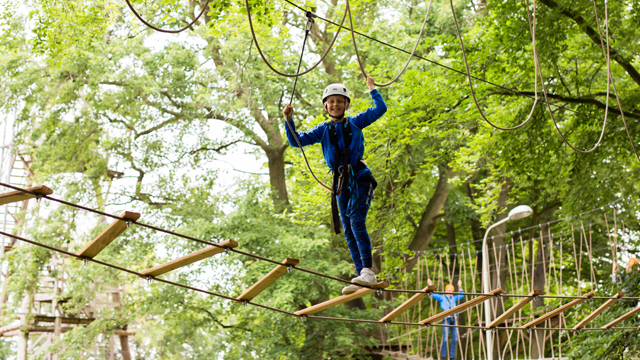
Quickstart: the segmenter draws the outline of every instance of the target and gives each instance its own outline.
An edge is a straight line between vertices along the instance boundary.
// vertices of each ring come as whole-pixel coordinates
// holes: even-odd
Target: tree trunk
[[[265,151],[268,158],[269,175],[271,188],[271,194],[274,205],[277,212],[282,212],[290,206],[286,184],[284,155],[286,147],[279,147],[281,148],[270,149],[269,151]]]
[[[418,224],[418,226],[413,238],[408,247],[411,250],[415,252],[424,251],[429,244],[437,225],[437,220],[451,189],[451,186],[448,181],[451,175],[451,169],[445,164],[440,164],[438,167],[439,178],[434,192],[427,205]],[[417,262],[418,256],[409,259],[405,266],[407,273],[411,272]]]

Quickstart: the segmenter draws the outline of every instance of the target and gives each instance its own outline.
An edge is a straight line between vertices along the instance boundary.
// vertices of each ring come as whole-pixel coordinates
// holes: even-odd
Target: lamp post
[[[490,292],[489,261],[487,246],[486,242],[487,242],[488,235],[492,229],[511,220],[516,220],[524,218],[532,214],[533,210],[527,205],[519,205],[512,209],[506,218],[490,226],[487,230],[484,237],[482,245],[483,277],[483,291],[485,294]],[[486,331],[486,338],[487,360],[493,360],[492,345],[492,335],[490,331]],[[490,300],[485,300],[485,328],[491,323],[491,311]]]

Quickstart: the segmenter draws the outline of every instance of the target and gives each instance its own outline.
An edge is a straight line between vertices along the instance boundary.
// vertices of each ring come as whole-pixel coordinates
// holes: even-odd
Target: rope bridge
[[[637,301],[640,297],[628,297],[621,291],[612,296],[596,296],[596,291],[600,291],[593,265],[593,253],[602,249],[593,249],[592,227],[580,226],[578,241],[573,230],[565,239],[572,242],[571,249],[565,249],[565,242],[552,234],[549,225],[545,235],[541,226],[538,239],[523,239],[522,235],[513,236],[510,243],[499,247],[493,242],[491,250],[492,257],[493,291],[487,293],[477,292],[475,279],[479,278],[476,254],[471,249],[471,242],[457,250],[453,262],[444,261],[450,254],[440,252],[419,257],[415,276],[416,290],[408,289],[407,281],[403,282],[400,289],[388,289],[389,284],[383,281],[372,287],[366,287],[351,294],[341,296],[296,312],[291,312],[254,302],[254,298],[288,272],[300,271],[344,283],[349,281],[297,266],[300,260],[290,258],[280,261],[237,250],[240,244],[232,240],[214,243],[141,222],[139,213],[125,212],[118,216],[52,197],[53,191],[44,185],[24,189],[0,182],[2,186],[16,191],[0,194],[0,205],[32,199],[44,199],[116,219],[77,254],[5,232],[0,234],[81,260],[98,264],[154,281],[293,316],[306,320],[310,319],[366,323],[386,325],[395,325],[396,338],[391,337],[391,330],[387,328],[387,346],[393,340],[409,342],[417,353],[432,352],[438,345],[436,328],[451,327],[458,329],[462,335],[458,345],[463,358],[475,358],[475,340],[479,357],[484,350],[484,331],[504,331],[507,335],[501,339],[497,335],[495,348],[500,349],[503,359],[507,352],[518,354],[527,341],[531,348],[531,337],[541,331],[544,341],[536,341],[543,352],[546,341],[553,343],[551,333],[558,332],[558,345],[550,348],[562,352],[562,338],[580,331],[639,330],[638,326],[618,326],[640,312],[640,307],[634,307],[612,321],[593,327],[595,320],[615,303]],[[232,252],[275,264],[275,268],[237,297],[224,295],[162,278],[162,275],[204,259],[225,252]],[[96,259],[99,254],[131,226],[139,226],[205,244],[204,248],[171,261],[140,271],[136,271]],[[411,296],[378,320],[340,318],[314,315],[328,309],[374,293],[387,293],[390,298],[404,295]],[[434,294],[463,294],[472,298],[447,311],[439,312],[434,301],[423,304],[423,300]],[[460,279],[466,292],[440,292],[435,285],[421,287],[425,279],[452,279],[456,277]],[[562,277],[565,272],[563,262],[570,262],[576,265],[577,287],[569,290]],[[534,274],[540,265],[543,269],[545,296],[542,289],[534,289]],[[618,248],[616,219],[612,233],[606,224],[611,247],[604,248],[613,252]],[[492,312],[498,315],[490,324],[482,323],[481,316],[485,306],[491,306]],[[444,317],[458,315],[464,322],[448,325],[438,323]],[[581,279],[583,254],[589,259],[589,278]],[[579,304],[603,301],[595,311],[587,311],[584,306],[576,309]],[[506,271],[507,279],[503,284],[497,275]],[[512,289],[523,294],[505,292],[503,288]],[[589,287],[590,291],[582,293],[582,286]],[[532,308],[527,314],[524,309],[528,304]],[[567,318],[574,321],[576,325],[568,325]],[[530,305],[542,302],[535,308]],[[418,328],[407,332],[408,327]],[[511,340],[515,335],[515,346]]]

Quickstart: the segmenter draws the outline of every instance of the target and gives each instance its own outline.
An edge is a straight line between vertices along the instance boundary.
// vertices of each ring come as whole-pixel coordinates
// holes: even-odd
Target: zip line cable
[[[19,191],[37,196],[37,198],[43,198],[69,206],[115,219],[127,222],[157,231],[180,237],[223,249],[260,260],[282,266],[281,262],[253,254],[231,248],[225,247],[217,244],[193,237],[147,224],[113,215],[105,212],[80,205],[46,195],[40,194],[8,184],[0,182],[0,185]],[[292,265],[292,268],[303,272],[348,284],[353,284],[349,281]],[[416,290],[388,289],[379,289],[362,285],[358,285],[364,288],[368,288],[373,290],[400,293],[429,293],[428,291]],[[499,296],[510,297],[529,297],[528,295],[510,294],[502,294]],[[485,295],[494,295],[489,293],[464,293],[468,295],[476,295],[480,296]],[[547,295],[548,298],[563,298],[563,297],[552,295]],[[634,298],[623,297],[618,299],[640,299],[640,297]],[[77,254],[65,252],[65,253],[78,258]],[[48,249],[56,251],[55,248],[45,245]],[[30,240],[29,242],[36,245],[40,244]],[[435,291],[436,294],[445,294],[445,292],[441,292]],[[13,235],[9,235],[2,233],[3,235],[13,237]],[[571,298],[581,298],[583,297],[577,296]],[[132,270],[127,272],[135,273]],[[606,299],[614,299],[612,297]]]
[[[168,280],[142,274],[136,271],[91,258],[82,256],[51,246],[28,239],[23,237],[0,231],[0,235],[13,238],[40,247],[88,262],[93,262],[97,264],[131,274],[136,275],[149,281],[155,281],[179,287],[228,300],[237,301],[236,298]],[[288,315],[296,317],[335,321],[352,322],[366,323],[402,325],[419,326],[426,326],[466,328],[485,329],[485,327],[479,326],[432,324],[427,324],[404,322],[390,322],[382,323],[378,320],[356,319],[330,317],[307,315],[299,316],[291,312],[245,300],[241,303],[247,304]],[[609,329],[624,330],[638,330],[638,327],[614,327]],[[500,327],[500,329],[526,330],[520,327]],[[608,330],[601,328],[585,328],[585,330]],[[532,328],[536,330],[543,330],[543,328]],[[526,295],[521,295],[517,297],[529,297]],[[611,298],[599,297],[602,299],[613,299]],[[585,296],[575,297],[582,299]],[[473,295],[470,293],[464,293],[467,295]],[[614,298],[621,300],[626,298]],[[572,330],[570,327],[565,330]],[[506,294],[500,295],[505,297]],[[558,330],[558,328],[553,329]]]
[[[192,27],[201,17],[206,11],[211,0],[207,0],[205,4],[202,8],[200,13],[196,17],[196,18],[187,25],[180,29],[176,30],[164,29],[156,27],[145,20],[135,9],[130,2],[130,0],[125,0],[129,8],[133,13],[142,23],[156,31],[166,33],[175,34],[180,33],[187,29]]]

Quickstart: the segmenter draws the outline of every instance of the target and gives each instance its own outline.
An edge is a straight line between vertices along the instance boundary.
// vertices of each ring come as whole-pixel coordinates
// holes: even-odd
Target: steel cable
[[[184,27],[180,29],[176,30],[168,30],[156,27],[148,22],[136,11],[132,5],[129,0],[125,0],[129,8],[138,19],[147,26],[152,29],[159,32],[168,33],[174,34],[179,33],[187,29],[192,27],[201,17],[205,12],[211,0],[207,0],[201,11],[194,20]]]

